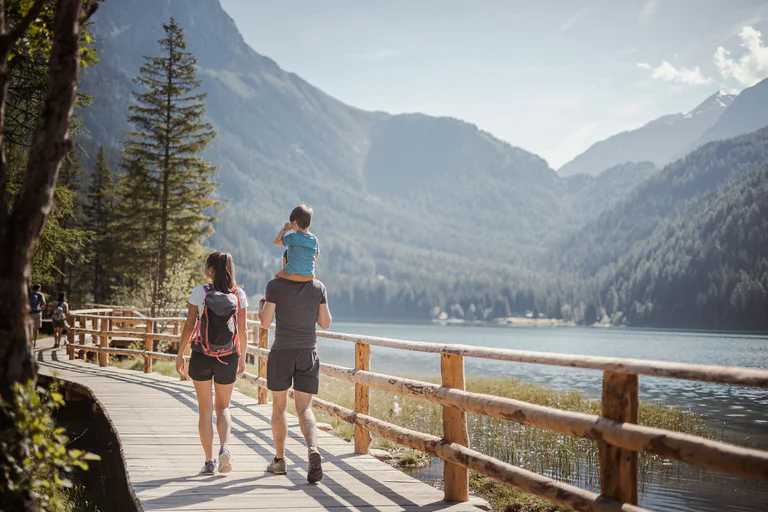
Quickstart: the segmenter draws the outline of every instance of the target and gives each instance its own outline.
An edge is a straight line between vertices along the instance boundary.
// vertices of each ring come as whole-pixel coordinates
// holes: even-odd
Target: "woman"
[[[230,400],[236,378],[244,372],[247,341],[246,321],[248,304],[245,292],[236,285],[234,264],[230,253],[215,252],[208,257],[205,264],[205,275],[209,285],[194,287],[189,299],[188,314],[182,332],[176,364],[177,373],[185,375],[184,352],[188,343],[192,342],[192,353],[187,374],[194,383],[199,409],[199,433],[206,459],[201,475],[214,475],[217,470],[213,450],[214,434],[212,424],[212,414],[215,409],[220,448],[218,458],[218,471],[223,474],[232,471],[232,458],[227,446],[231,431]],[[229,349],[214,350],[216,340],[222,337],[211,330],[223,328],[234,329],[235,335],[230,338],[233,344]],[[218,316],[222,302],[226,304],[230,301],[233,306],[230,317]],[[222,319],[217,325],[215,317]]]
[[[54,332],[54,347],[58,349],[64,331],[68,326],[66,320],[69,311],[69,307],[67,303],[66,292],[59,292],[57,300],[52,303],[51,310],[51,319]]]

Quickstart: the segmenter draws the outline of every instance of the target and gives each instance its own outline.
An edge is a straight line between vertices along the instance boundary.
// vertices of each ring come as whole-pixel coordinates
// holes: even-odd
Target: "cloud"
[[[640,22],[645,24],[651,21],[655,16],[659,9],[661,4],[661,0],[647,0],[644,5],[640,15]]]
[[[583,6],[567,20],[563,24],[560,28],[560,32],[565,32],[575,23],[592,9],[595,3],[596,2],[592,1]]]
[[[751,87],[768,76],[768,48],[764,45],[761,32],[750,26],[744,26],[738,35],[741,41],[740,45],[744,50],[744,54],[737,59],[731,58],[731,52],[720,46],[714,54],[713,59],[722,77],[727,79],[732,78],[739,82],[744,87]]]
[[[376,61],[388,59],[396,57],[399,55],[399,52],[392,49],[385,48],[367,52],[357,53],[351,55],[352,59],[367,61]]]
[[[682,67],[677,68],[667,61],[663,61],[658,67],[654,68],[649,63],[638,63],[636,67],[651,71],[652,78],[668,82],[676,82],[688,85],[701,85],[710,83],[713,80],[709,77],[704,77],[699,67],[697,66],[691,69]]]

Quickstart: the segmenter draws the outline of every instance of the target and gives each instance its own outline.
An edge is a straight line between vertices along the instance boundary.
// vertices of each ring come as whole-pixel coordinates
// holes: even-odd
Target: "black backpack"
[[[238,339],[238,329],[237,314],[240,308],[239,296],[235,293],[227,293],[216,291],[210,284],[204,287],[206,294],[202,314],[199,318],[192,336],[192,342],[200,344],[204,354],[208,356],[215,357],[221,362],[225,364],[220,358],[236,352],[240,354]]]

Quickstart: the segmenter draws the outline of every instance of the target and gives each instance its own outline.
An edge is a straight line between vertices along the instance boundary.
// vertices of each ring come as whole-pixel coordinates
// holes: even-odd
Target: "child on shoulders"
[[[283,269],[275,276],[281,278],[299,282],[308,282],[313,280],[315,276],[315,261],[319,254],[319,241],[309,230],[314,210],[303,204],[296,207],[291,213],[289,221],[280,231],[274,241],[274,245],[286,247],[287,261]]]

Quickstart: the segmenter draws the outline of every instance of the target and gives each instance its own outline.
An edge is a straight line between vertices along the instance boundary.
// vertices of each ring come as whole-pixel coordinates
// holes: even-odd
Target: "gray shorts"
[[[42,326],[42,312],[31,312],[30,315],[33,321],[33,325],[35,329],[40,329]]]
[[[294,390],[311,394],[317,394],[319,389],[320,361],[316,349],[288,349],[284,350],[272,350],[269,354],[267,364],[267,388],[272,391],[286,391],[293,385]]]

